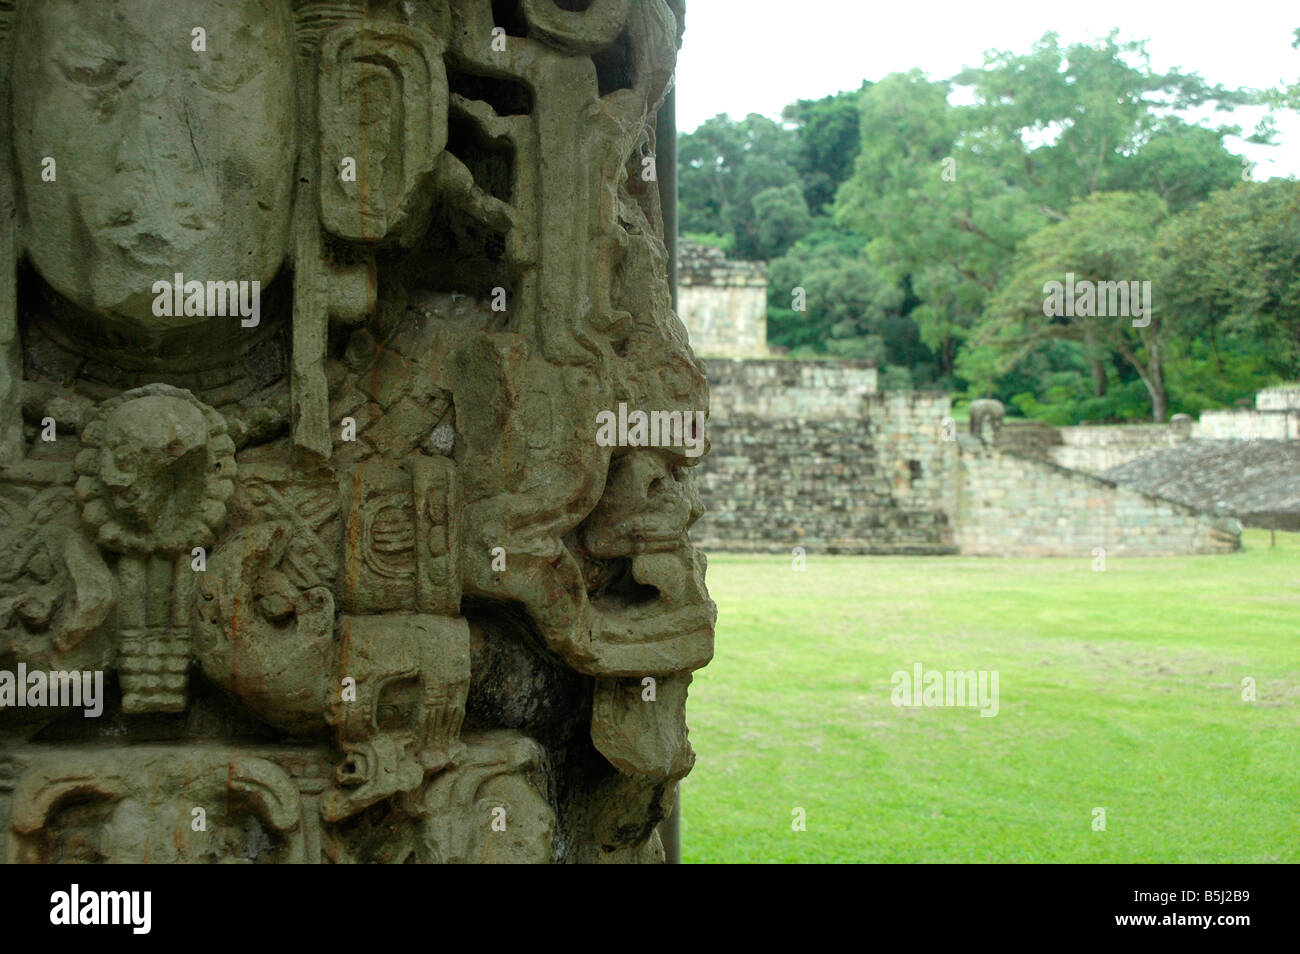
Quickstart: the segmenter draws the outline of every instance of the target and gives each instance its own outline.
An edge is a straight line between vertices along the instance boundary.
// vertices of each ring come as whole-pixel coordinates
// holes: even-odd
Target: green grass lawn
[[[698,763],[683,785],[682,853],[686,862],[1294,862],[1300,859],[1300,536],[1280,534],[1274,550],[1266,532],[1247,531],[1245,552],[1227,556],[1111,560],[1097,573],[1090,558],[1019,559],[809,556],[805,572],[795,572],[788,556],[712,555],[707,578],[719,611],[715,660],[695,675],[687,710]],[[928,670],[986,670],[999,672],[999,713],[990,719],[973,708],[905,708],[891,704],[891,674],[917,664]],[[793,809],[806,811],[806,831],[792,831]],[[1243,702],[1243,678],[1255,681],[1256,702]],[[1106,831],[1093,831],[1094,808],[1104,808]]]

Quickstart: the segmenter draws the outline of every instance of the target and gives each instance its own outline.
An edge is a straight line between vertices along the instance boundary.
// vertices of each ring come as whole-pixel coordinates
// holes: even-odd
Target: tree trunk
[[[1150,356],[1148,363],[1147,374],[1143,377],[1152,399],[1153,409],[1152,413],[1153,419],[1156,423],[1163,423],[1166,417],[1167,401],[1163,376],[1162,357],[1158,341],[1147,348]]]
[[[1085,325],[1083,345],[1093,380],[1094,397],[1103,397],[1106,393],[1108,384],[1104,359],[1104,355],[1098,345],[1092,332]]]
[[[1099,398],[1105,396],[1107,392],[1108,380],[1105,365],[1103,359],[1094,357],[1090,361],[1091,369],[1094,385],[1094,396]]]
[[[1165,421],[1167,409],[1167,400],[1163,388],[1153,388],[1148,384],[1148,389],[1151,395],[1153,404],[1153,410],[1152,415],[1154,423],[1162,423]]]
[[[1126,342],[1120,342],[1119,349],[1120,353],[1137,371],[1147,389],[1152,401],[1152,417],[1154,422],[1163,424],[1167,411],[1167,399],[1163,377],[1162,350],[1157,332],[1148,338],[1144,336],[1143,340],[1148,352],[1148,360],[1144,365]]]

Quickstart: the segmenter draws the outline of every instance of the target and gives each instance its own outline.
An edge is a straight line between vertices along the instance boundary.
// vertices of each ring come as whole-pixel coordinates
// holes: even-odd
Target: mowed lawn
[[[683,784],[682,852],[685,862],[1295,862],[1300,859],[1300,536],[1280,534],[1273,550],[1266,532],[1247,531],[1245,552],[1230,556],[1109,560],[1101,573],[1090,558],[1026,559],[808,556],[805,572],[795,572],[788,556],[712,555],[707,578],[719,611],[715,660],[695,675],[687,711],[698,764]],[[973,708],[902,708],[891,704],[891,674],[919,663],[926,669],[998,671],[1000,712],[990,719]],[[806,812],[806,831],[791,830],[796,807]],[[1254,679],[1256,701],[1243,701],[1243,679]],[[1105,810],[1105,831],[1092,831],[1096,808]]]

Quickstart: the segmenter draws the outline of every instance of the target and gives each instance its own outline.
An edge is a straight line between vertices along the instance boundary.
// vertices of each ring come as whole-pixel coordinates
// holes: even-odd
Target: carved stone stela
[[[658,831],[693,760],[683,713],[692,672],[712,658],[715,613],[688,530],[702,512],[691,469],[700,459],[670,441],[601,446],[596,416],[621,405],[693,415],[707,410],[706,381],[671,305],[655,160],[654,120],[671,81],[683,27],[680,0],[0,0],[3,127],[8,135],[0,182],[0,856],[9,862],[303,863],[652,862],[664,859]],[[103,673],[102,713],[67,695],[70,680]]]

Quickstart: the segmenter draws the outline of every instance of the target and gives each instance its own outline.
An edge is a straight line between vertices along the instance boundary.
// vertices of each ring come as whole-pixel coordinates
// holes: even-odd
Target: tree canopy
[[[736,257],[769,262],[769,342],[800,354],[874,359],[891,382],[1004,399],[1023,413],[1063,423],[1154,416],[1224,404],[1300,372],[1300,188],[1294,180],[1249,181],[1250,164],[1227,147],[1231,137],[1271,144],[1269,120],[1248,136],[1232,122],[1192,121],[1193,111],[1226,116],[1238,107],[1265,104],[1274,110],[1300,108],[1300,84],[1268,92],[1227,88],[1181,70],[1153,70],[1145,42],[1123,40],[1117,31],[1091,42],[1066,44],[1049,32],[1025,52],[993,51],[976,67],[937,81],[916,70],[888,75],[861,88],[788,105],[780,118],[719,116],[680,138],[682,232],[720,246]],[[1045,286],[1070,274],[1079,280],[1152,290],[1147,319],[1044,314]],[[807,306],[797,312],[795,290],[801,289]]]

